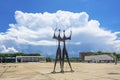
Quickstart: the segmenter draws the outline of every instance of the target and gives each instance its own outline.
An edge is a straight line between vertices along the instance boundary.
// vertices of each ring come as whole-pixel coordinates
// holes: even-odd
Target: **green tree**
[[[50,57],[46,57],[46,62],[52,62],[53,60],[54,59]]]

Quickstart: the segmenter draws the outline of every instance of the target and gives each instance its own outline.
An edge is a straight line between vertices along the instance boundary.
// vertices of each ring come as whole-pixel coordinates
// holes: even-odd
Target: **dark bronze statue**
[[[65,34],[65,30],[63,31],[64,35],[62,39],[63,43],[62,58],[62,69],[61,67],[62,70],[60,71],[64,72],[64,62],[65,56],[70,67],[71,71],[73,71],[71,66],[68,54],[66,47],[66,45],[65,41],[67,40],[71,40],[72,31],[69,37],[66,37]]]
[[[56,52],[56,58],[55,58],[54,70],[53,70],[53,74],[55,72],[56,64],[58,60],[60,61],[60,68],[62,68],[62,62],[61,61],[63,61],[61,60],[61,48],[60,48],[60,42],[62,39],[60,35],[60,29],[59,29],[59,33],[58,36],[56,36],[54,31],[54,36],[53,36],[53,39],[57,39],[58,40],[58,47]],[[57,31],[55,30],[55,31]]]
[[[59,33],[57,37],[55,34],[55,33],[57,29],[56,29],[54,33],[53,39],[59,40],[58,41],[58,48],[57,48],[55,61],[53,73],[55,73],[56,64],[59,59],[60,63],[61,72],[64,72],[64,59],[66,58],[71,70],[72,71],[73,71],[71,66],[68,54],[66,47],[66,45],[65,41],[67,40],[71,40],[72,31],[69,37],[66,37],[65,34],[65,29],[63,32],[63,37],[60,36],[60,31],[61,31],[59,28]],[[61,52],[60,42],[63,42],[63,49]]]

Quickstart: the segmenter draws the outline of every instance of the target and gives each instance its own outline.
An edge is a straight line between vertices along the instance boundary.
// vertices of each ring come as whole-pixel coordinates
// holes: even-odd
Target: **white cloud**
[[[20,50],[24,49],[24,47],[22,48],[23,45],[40,46],[54,46],[56,45],[56,41],[52,39],[53,34],[54,30],[57,26],[58,30],[59,28],[62,30],[66,29],[66,36],[69,36],[70,32],[71,29],[72,31],[72,40],[67,43],[73,46],[78,45],[76,46],[80,46],[80,50],[82,51],[86,50],[92,51],[91,50],[95,51],[99,50],[106,51],[114,51],[119,52],[120,50],[120,40],[117,40],[118,36],[116,35],[120,34],[120,32],[114,32],[114,33],[108,30],[105,30],[100,27],[100,25],[99,21],[95,20],[89,20],[89,15],[85,12],[75,13],[67,11],[62,11],[60,10],[55,13],[50,13],[46,12],[42,13],[27,13],[20,11],[16,11],[15,13],[15,17],[16,23],[14,24],[9,24],[10,27],[7,32],[3,33],[0,33],[0,44],[9,47],[8,49],[4,48],[5,53],[6,52],[10,50],[15,51],[20,48],[21,48]],[[76,52],[78,51],[76,50],[75,50]],[[16,48],[17,46],[17,49]]]
[[[5,45],[1,45],[0,50],[2,53],[7,53],[8,52],[12,53],[15,52],[19,52],[13,47],[9,47],[8,49]]]

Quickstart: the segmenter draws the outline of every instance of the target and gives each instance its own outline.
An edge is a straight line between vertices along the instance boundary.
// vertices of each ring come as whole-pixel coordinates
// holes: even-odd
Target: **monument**
[[[58,47],[56,52],[56,56],[54,66],[53,73],[55,73],[55,70],[58,59],[60,63],[60,66],[61,72],[64,72],[64,61],[66,57],[68,63],[71,70],[71,72],[73,72],[71,64],[69,58],[68,53],[66,47],[66,40],[71,40],[72,32],[72,30],[69,37],[66,37],[65,34],[65,30],[63,30],[63,37],[61,37],[60,32],[61,34],[60,30],[61,31],[60,29],[58,30],[59,32],[57,37],[55,33],[57,29],[55,29],[53,39],[56,39],[58,42]],[[61,52],[60,42],[63,42],[63,48]]]
[[[62,39],[60,35],[60,30],[59,28],[59,33],[57,37],[55,34],[55,32],[57,29],[54,31],[54,34],[53,39],[56,39],[58,42],[58,47],[56,52],[56,56],[54,65],[53,74],[55,72],[56,64],[59,59],[60,62],[60,68],[62,68],[62,64],[61,51],[60,42]]]

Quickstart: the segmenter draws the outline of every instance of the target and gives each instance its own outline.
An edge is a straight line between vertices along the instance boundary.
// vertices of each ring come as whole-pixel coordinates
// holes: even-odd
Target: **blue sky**
[[[102,27],[107,28],[105,29],[109,29],[113,31],[118,31],[120,30],[119,26],[120,26],[119,22],[120,24],[120,8],[119,10],[120,6],[120,0],[98,0],[100,1],[94,0],[74,0],[76,1],[72,0],[50,0],[52,1],[48,0],[11,0],[13,1],[9,0],[0,0],[0,31],[4,32],[5,31],[9,28],[8,24],[13,23],[15,23],[14,15],[16,10],[20,10],[24,12],[34,12],[32,13],[40,12],[42,13],[47,11],[48,12],[56,12],[58,10],[62,10],[75,12],[79,12],[83,11],[87,12],[90,16],[90,19],[96,19],[100,21]]]
[[[78,54],[81,51],[105,51],[116,52],[120,53],[120,36],[119,38],[120,32],[120,5],[120,0],[69,0],[0,0],[0,43],[1,47],[0,48],[0,52],[39,52],[44,54],[45,55],[51,55],[55,54],[55,51],[56,41],[52,39],[53,31],[53,30],[56,26],[57,23],[57,27],[61,28],[66,29],[68,36],[69,30],[73,30],[72,40],[68,42],[69,48],[68,46],[68,50],[72,56],[76,53]],[[61,25],[64,27],[59,27]]]

